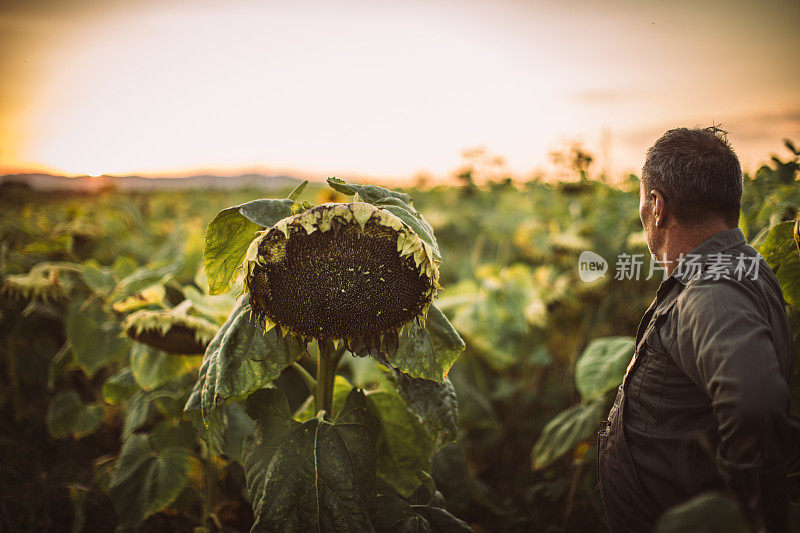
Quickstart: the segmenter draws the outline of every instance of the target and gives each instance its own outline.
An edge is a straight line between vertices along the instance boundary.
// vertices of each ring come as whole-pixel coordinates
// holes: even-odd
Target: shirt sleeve
[[[710,398],[720,437],[716,460],[718,469],[729,488],[748,512],[766,518],[771,514],[770,506],[784,498],[786,470],[795,455],[796,425],[789,417],[790,393],[787,378],[783,376],[772,337],[772,329],[767,317],[766,302],[760,301],[758,291],[737,281],[721,279],[697,281],[685,289],[678,310],[677,353],[684,371]]]

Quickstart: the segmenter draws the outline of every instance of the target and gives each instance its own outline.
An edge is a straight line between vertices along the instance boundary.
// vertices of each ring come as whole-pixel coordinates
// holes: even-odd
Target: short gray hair
[[[680,128],[667,131],[647,152],[646,160],[642,170],[642,181],[646,192],[656,189],[664,196],[668,208],[680,223],[703,223],[715,215],[720,216],[729,224],[737,226],[740,213],[743,181],[740,162],[727,140],[727,132],[714,126],[705,128]]]

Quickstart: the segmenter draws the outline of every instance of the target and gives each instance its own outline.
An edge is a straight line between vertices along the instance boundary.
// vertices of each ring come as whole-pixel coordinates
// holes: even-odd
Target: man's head
[[[731,228],[738,224],[742,192],[742,174],[739,160],[725,138],[726,132],[715,127],[690,129],[680,128],[667,131],[648,151],[642,174],[640,193],[640,215],[651,252],[658,255],[663,252],[662,247],[668,232],[702,233],[704,229],[724,227]]]

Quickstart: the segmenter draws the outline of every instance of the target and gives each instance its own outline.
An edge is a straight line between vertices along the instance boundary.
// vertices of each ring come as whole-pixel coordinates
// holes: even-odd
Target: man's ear
[[[652,219],[656,227],[662,227],[666,226],[668,215],[666,204],[664,197],[659,191],[654,189],[650,191],[651,201],[650,209],[652,209]]]

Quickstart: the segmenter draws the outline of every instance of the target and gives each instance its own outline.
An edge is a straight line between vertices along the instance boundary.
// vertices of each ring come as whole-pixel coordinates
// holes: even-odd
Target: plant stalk
[[[326,341],[320,346],[317,364],[317,375],[315,397],[315,409],[318,414],[320,410],[324,410],[324,419],[330,421],[332,418],[333,394],[333,388],[338,358],[335,350],[331,341]]]

